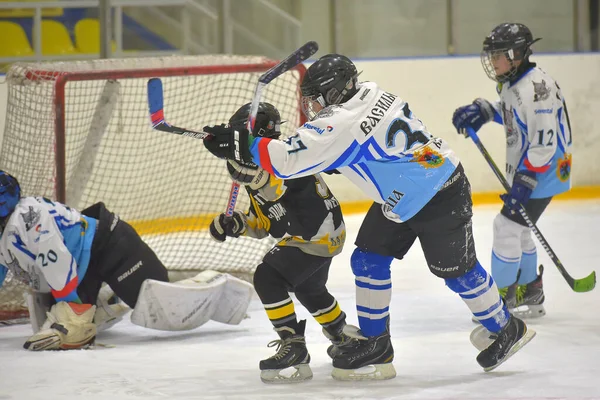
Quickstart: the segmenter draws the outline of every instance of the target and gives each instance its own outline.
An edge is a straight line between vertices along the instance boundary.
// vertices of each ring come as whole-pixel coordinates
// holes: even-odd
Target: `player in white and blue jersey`
[[[486,370],[492,370],[533,337],[534,333],[519,319],[511,316],[502,302],[495,283],[477,260],[471,226],[472,206],[469,183],[457,156],[444,141],[431,135],[425,126],[413,113],[406,101],[371,82],[358,83],[356,67],[346,56],[330,53],[312,64],[306,73],[301,84],[303,109],[309,121],[297,129],[296,134],[284,142],[265,138],[253,138],[243,126],[216,126],[203,128],[214,136],[203,142],[208,150],[218,157],[256,163],[276,177],[290,179],[311,175],[319,172],[338,170],[374,200],[362,224],[350,264],[355,276],[360,333],[360,345],[335,357],[333,377],[341,379],[384,379],[396,376],[392,363],[394,354],[389,329],[389,307],[391,299],[391,263],[394,258],[402,259],[418,237],[431,272],[444,280],[449,288],[460,295],[475,316],[487,329],[497,335],[497,340],[480,353],[476,360]],[[374,373],[356,375],[355,370],[368,365],[376,366]]]
[[[531,45],[537,41],[525,24],[503,23],[493,29],[483,42],[482,64],[488,76],[498,83],[497,89],[500,99],[494,102],[479,98],[469,105],[460,107],[454,112],[453,123],[459,132],[463,134],[468,126],[478,131],[485,122],[493,121],[503,125],[506,133],[506,178],[512,186],[510,193],[502,196],[505,203],[494,222],[494,238],[492,256],[492,274],[511,311],[522,317],[540,317],[545,315],[542,277],[543,267],[537,273],[537,253],[530,229],[518,211],[519,204],[523,204],[529,216],[535,224],[554,196],[570,189],[572,133],[566,104],[559,85],[553,78],[530,61]]]

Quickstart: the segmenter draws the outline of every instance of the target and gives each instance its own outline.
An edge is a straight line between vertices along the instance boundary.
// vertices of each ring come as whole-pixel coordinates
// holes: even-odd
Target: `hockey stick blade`
[[[153,129],[161,131],[199,139],[203,139],[209,136],[209,134],[204,132],[199,132],[173,126],[166,122],[164,115],[164,99],[162,82],[160,78],[150,78],[147,83],[147,97],[151,121],[151,125]]]
[[[573,280],[572,289],[576,292],[586,292],[590,291],[594,289],[596,285],[596,274],[594,270],[591,274],[584,278]]]
[[[537,227],[535,223],[530,219],[526,210],[521,204],[519,211],[522,217],[538,240],[572,290],[579,293],[591,291],[595,288],[596,282],[596,275],[594,271],[585,278],[575,279],[570,275],[560,260]],[[471,127],[466,128],[465,136],[471,138],[496,176],[499,180],[506,192],[510,192],[510,185],[480,140],[477,134]]]

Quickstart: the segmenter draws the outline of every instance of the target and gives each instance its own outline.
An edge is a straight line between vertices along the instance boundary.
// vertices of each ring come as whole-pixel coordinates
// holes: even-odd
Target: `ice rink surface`
[[[191,332],[173,333],[153,331],[132,325],[128,320],[99,335],[97,341],[116,347],[77,351],[31,353],[22,349],[22,344],[31,333],[29,325],[0,328],[0,399],[31,400],[103,399],[108,400],[137,399],[482,399],[600,399],[600,287],[589,293],[579,294],[572,291],[539,245],[540,262],[545,265],[546,317],[529,323],[537,332],[536,338],[497,370],[486,374],[475,361],[477,350],[469,343],[469,333],[474,327],[467,308],[458,296],[447,289],[442,281],[429,273],[419,246],[417,242],[407,257],[392,264],[393,294],[391,309],[391,329],[395,353],[394,364],[398,375],[394,380],[375,382],[338,382],[331,378],[331,363],[325,351],[328,343],[321,333],[320,326],[297,304],[296,310],[300,317],[308,319],[307,338],[314,377],[312,381],[290,385],[265,385],[259,379],[258,361],[272,355],[274,349],[265,347],[276,336],[257,298],[251,303],[248,319],[237,327],[211,322]],[[539,223],[540,229],[573,277],[580,278],[599,268],[600,244],[600,201],[554,202]],[[335,258],[330,273],[329,288],[348,315],[348,322],[356,324],[353,277],[349,265],[349,259],[362,215],[346,217],[349,239],[343,254]],[[475,208],[474,227],[478,255],[484,266],[489,268],[492,240],[492,222],[498,207],[483,206]]]

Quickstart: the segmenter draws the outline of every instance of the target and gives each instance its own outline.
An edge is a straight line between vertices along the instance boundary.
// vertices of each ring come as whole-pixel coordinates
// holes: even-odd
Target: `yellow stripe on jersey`
[[[270,175],[269,183],[269,187],[274,188],[275,195],[275,199],[269,199],[269,201],[275,201],[279,199],[284,193],[284,180],[276,177],[272,175]]]
[[[278,242],[277,246],[284,246],[289,245],[290,242],[295,242],[303,244],[308,244],[321,245],[327,248],[329,254],[333,254],[339,251],[339,249],[344,245],[346,233],[345,228],[340,235],[331,238],[329,233],[317,240],[308,241],[296,236],[288,237],[284,238]]]
[[[342,312],[340,307],[337,301],[335,306],[332,310],[318,316],[314,316],[315,319],[319,324],[324,325],[332,322],[338,318],[341,314]]]
[[[292,303],[290,298],[290,302],[282,306],[276,308],[268,309],[270,308],[265,308],[268,318],[272,321],[278,320],[294,314],[295,314],[295,310],[293,302]]]
[[[255,214],[256,212],[258,227],[263,229],[268,232],[270,229],[271,223],[268,217],[263,214],[258,204],[254,198],[253,196],[249,196],[254,209]]]

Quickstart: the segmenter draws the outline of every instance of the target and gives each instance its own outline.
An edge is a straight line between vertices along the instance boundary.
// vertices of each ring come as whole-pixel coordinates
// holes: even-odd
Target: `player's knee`
[[[445,284],[454,292],[460,294],[471,290],[476,288],[486,281],[488,274],[477,260],[472,267],[466,271],[459,277],[447,278],[445,280]]]
[[[502,214],[498,214],[494,220],[493,224],[494,242],[494,246],[498,245],[502,246],[507,245],[515,245],[519,246],[523,232],[527,228],[511,220]]]
[[[262,294],[270,293],[273,287],[288,287],[287,283],[278,271],[270,265],[263,262],[256,269],[253,279],[253,283],[256,291],[259,296]]]
[[[351,257],[351,265],[354,275],[358,277],[368,277],[378,279],[389,279],[391,275],[390,267],[393,257],[391,256],[382,256],[378,254],[364,251],[359,248],[356,248]]]
[[[535,243],[533,239],[531,231],[527,229],[523,231],[521,238],[521,248],[523,252],[530,253],[535,251],[536,247]]]

